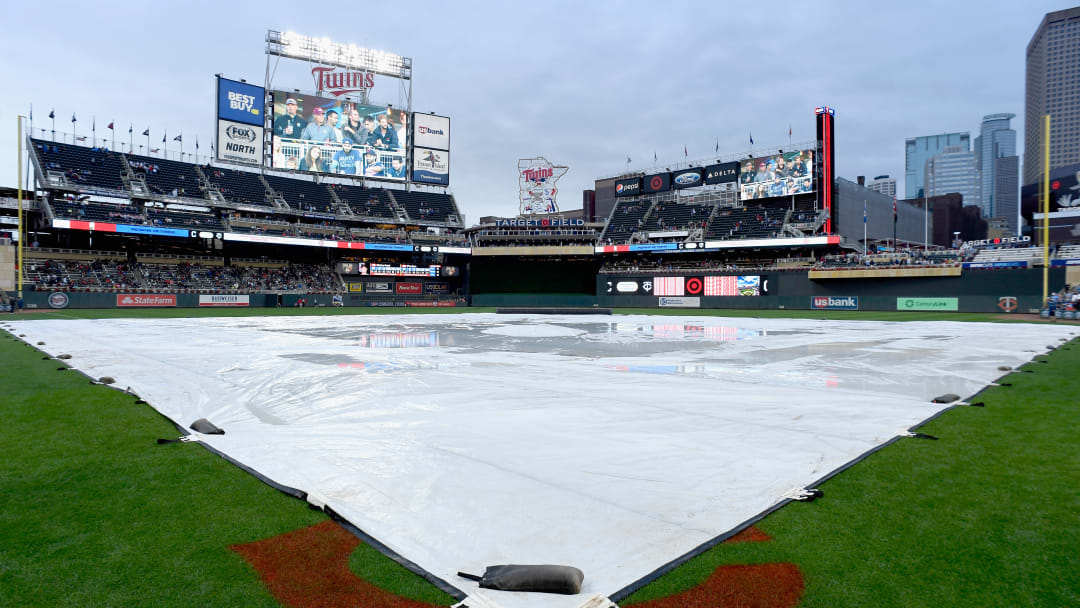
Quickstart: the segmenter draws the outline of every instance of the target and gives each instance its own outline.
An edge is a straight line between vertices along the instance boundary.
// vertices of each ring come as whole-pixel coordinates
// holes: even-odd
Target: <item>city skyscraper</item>
[[[888,196],[896,196],[896,190],[897,180],[887,175],[880,175],[869,181],[866,186],[867,188]]]
[[[970,149],[970,134],[965,132],[943,134],[908,138],[905,143],[905,198],[910,199],[922,197],[925,180],[925,169],[927,161],[936,155],[942,153],[946,147],[955,146],[961,146],[966,150]]]
[[[927,160],[925,172],[925,195],[929,197],[940,196],[952,193],[962,194],[963,205],[978,205],[978,171],[976,161],[976,153],[963,146],[948,146],[943,152]]]
[[[1080,6],[1046,14],[1037,28],[1026,49],[1026,76],[1024,125],[1025,129],[1023,179],[1023,184],[1037,183],[1043,174],[1043,115],[1051,115],[1050,152],[1051,169],[1080,163]]]
[[[1008,196],[1008,193],[998,193],[996,177],[997,159],[1016,156],[1016,133],[1009,124],[1016,114],[1006,113],[985,115],[980,128],[980,134],[975,143],[975,152],[979,170],[977,196],[984,217],[997,217],[1000,213],[994,203],[1002,196]]]

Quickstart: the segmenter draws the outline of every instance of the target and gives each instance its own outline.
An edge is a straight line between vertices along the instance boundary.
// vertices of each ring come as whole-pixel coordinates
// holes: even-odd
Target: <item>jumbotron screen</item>
[[[790,196],[814,191],[813,172],[814,154],[812,150],[805,150],[782,153],[743,161],[739,175],[740,197],[743,200]]]
[[[386,106],[365,105],[349,101],[281,91],[273,91],[273,107],[272,168],[402,181],[406,178],[407,164],[406,153],[407,115],[405,111]]]

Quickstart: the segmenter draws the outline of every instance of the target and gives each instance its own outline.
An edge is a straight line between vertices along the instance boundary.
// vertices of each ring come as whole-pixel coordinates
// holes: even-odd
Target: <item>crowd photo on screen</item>
[[[365,105],[350,101],[274,91],[273,96],[273,168],[403,181],[406,177],[406,139],[408,115],[406,111],[387,106]]]
[[[809,150],[798,152],[790,152],[750,159],[743,161],[739,175],[741,199],[761,199],[813,192],[813,152]]]

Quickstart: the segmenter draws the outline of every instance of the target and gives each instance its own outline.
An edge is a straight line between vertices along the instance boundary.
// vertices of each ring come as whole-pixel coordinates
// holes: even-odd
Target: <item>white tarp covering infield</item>
[[[934,322],[897,323],[661,316],[524,316],[457,314],[17,322],[17,330],[50,354],[72,353],[70,364],[93,377],[111,376],[180,425],[205,417],[227,433],[198,439],[280,484],[303,490],[396,552],[473,596],[503,607],[577,607],[596,594],[609,595],[778,503],[786,492],[815,481],[944,408],[928,400],[947,391],[967,397],[1004,373],[997,366],[1017,366],[1077,332],[1070,328],[1041,325]],[[572,564],[586,573],[582,596],[487,592],[455,575],[502,563]]]

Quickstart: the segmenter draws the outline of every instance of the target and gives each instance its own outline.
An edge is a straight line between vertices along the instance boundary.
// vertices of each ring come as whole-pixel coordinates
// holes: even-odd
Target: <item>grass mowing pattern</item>
[[[55,606],[278,606],[245,559],[229,550],[229,546],[266,538],[327,520],[326,516],[275,490],[229,463],[194,444],[156,446],[156,438],[177,436],[176,428],[147,405],[135,405],[135,397],[101,386],[91,386],[86,376],[74,371],[56,372],[62,362],[42,359],[42,354],[0,332],[3,395],[0,415],[0,605]],[[449,606],[453,599],[363,543],[349,561],[366,580],[393,593],[421,601]]]
[[[801,607],[869,606],[1080,606],[1080,526],[1076,525],[1080,504],[1080,374],[1080,343],[1075,341],[1045,357],[1049,364],[1029,363],[1021,369],[1035,372],[1009,374],[1010,387],[991,387],[977,397],[986,407],[956,407],[919,429],[941,440],[902,439],[820,486],[826,495],[813,503],[791,503],[756,525],[774,538],[770,543],[720,544],[633,594],[622,605],[668,596],[701,583],[720,565],[794,562],[802,571],[807,586]]]

